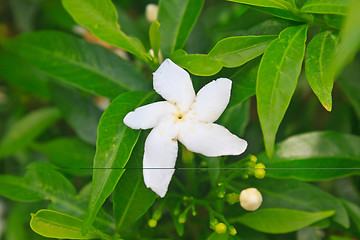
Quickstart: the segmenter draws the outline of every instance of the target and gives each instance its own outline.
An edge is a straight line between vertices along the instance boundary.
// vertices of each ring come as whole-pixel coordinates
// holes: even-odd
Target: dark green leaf
[[[5,42],[5,47],[23,57],[35,66],[46,73],[55,78],[66,82],[77,87],[90,92],[107,97],[115,98],[119,93],[130,90],[149,90],[148,84],[141,74],[136,71],[132,65],[115,54],[99,46],[91,44],[73,36],[64,33],[53,31],[42,31],[21,35]]]
[[[321,240],[321,236],[319,232],[315,230],[317,229],[312,227],[311,227],[307,227],[302,229],[297,232],[297,240]]]
[[[111,237],[92,227],[86,235],[81,235],[81,229],[82,221],[79,219],[69,215],[62,213],[50,210],[39,210],[36,214],[32,214],[30,225],[33,231],[43,236],[48,238],[69,239],[104,239],[108,239]]]
[[[354,174],[360,174],[359,168],[360,164],[360,137],[352,135],[329,131],[327,132],[315,132],[303,134],[291,137],[280,143],[276,147],[273,158],[270,160],[265,153],[261,153],[258,157],[260,161],[264,163],[269,168],[276,168],[266,170],[267,176],[275,178],[292,178],[310,181],[315,181],[336,178]]]
[[[260,180],[254,179],[245,181],[239,184],[242,188],[253,187],[257,188],[263,194],[263,202],[261,206],[263,208],[274,208],[278,207],[306,211],[319,211],[334,210],[335,213],[332,219],[346,228],[349,228],[349,218],[347,212],[338,199],[326,192],[310,184],[295,180],[279,180],[267,178],[266,180]]]
[[[343,205],[344,205],[348,212],[351,218],[355,224],[358,231],[360,232],[360,209],[358,205],[351,202],[350,201],[342,200]]]
[[[140,135],[140,131],[133,130],[125,126],[122,121],[127,113],[144,104],[150,102],[155,99],[153,93],[135,92],[130,92],[122,94],[113,101],[106,110],[100,120],[98,131],[97,147],[94,162],[93,180],[91,194],[87,213],[84,220],[84,224],[82,229],[83,233],[87,232],[91,226],[97,213],[108,196],[112,193],[115,188],[117,183],[124,172],[124,168]]]
[[[23,178],[18,177],[11,175],[0,175],[0,195],[16,201],[26,202],[37,201],[41,200],[42,198],[37,191],[35,191],[29,187]]]
[[[243,215],[231,221],[241,223],[249,227],[262,232],[269,233],[286,233],[295,231],[310,225],[318,221],[329,217],[333,215],[334,211],[313,212],[309,212],[287,209],[273,208],[275,209],[262,209],[249,213]]]
[[[154,192],[145,186],[142,171],[142,162],[144,150],[145,137],[141,137],[136,145],[127,165],[126,166],[127,169],[119,181],[113,195],[114,207],[114,214],[117,221],[117,231],[121,231],[133,223],[146,213],[146,212],[153,204],[157,196]]]
[[[144,60],[148,60],[149,56],[139,39],[126,36],[125,33],[120,30],[120,26],[118,24],[118,18],[116,9],[111,0],[62,0],[64,7],[74,19],[78,23],[88,28],[94,36],[112,45],[123,49],[135,55]]]
[[[0,158],[6,157],[11,155],[16,152],[21,150],[37,137],[48,127],[53,123],[60,118],[61,114],[56,108],[48,107],[50,108],[45,108],[36,110],[30,113],[13,124],[3,137],[0,143]]]
[[[290,27],[281,32],[279,38],[273,41],[266,50],[260,64],[258,72],[256,89],[257,103],[257,109],[262,130],[264,137],[265,147],[268,155],[272,157],[276,133],[286,111],[296,87],[305,51],[305,45],[307,29],[307,25],[300,25],[302,26]]]
[[[77,138],[58,138],[51,141],[44,143],[39,143],[32,145],[35,149],[43,153],[49,157],[51,162],[62,169],[64,172],[71,173],[75,175],[89,174],[92,167],[92,162],[95,152],[95,148],[85,143]]]
[[[160,30],[162,40],[161,43],[161,49],[164,57],[168,57],[174,51],[178,49],[182,49],[191,31],[195,24],[204,4],[204,0],[160,0],[159,5],[159,14],[158,18],[161,25]]]
[[[160,25],[160,23],[156,21],[151,24],[149,32],[150,44],[152,49],[154,53],[154,57],[158,59],[159,58],[160,44],[161,37],[159,29]]]
[[[306,54],[305,63],[305,71],[307,79],[312,89],[326,110],[331,111],[332,107],[332,97],[331,95],[333,87],[334,79],[328,74],[329,70],[330,64],[334,54],[335,48],[335,38],[330,31],[326,31],[318,34],[314,37],[308,45]]]
[[[350,3],[352,1],[346,0],[308,0],[303,6],[301,9],[302,12],[312,13],[321,14],[330,14],[347,15],[348,11],[349,11]]]

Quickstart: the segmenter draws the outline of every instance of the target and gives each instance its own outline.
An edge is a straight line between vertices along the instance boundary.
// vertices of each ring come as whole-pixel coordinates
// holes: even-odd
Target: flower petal
[[[200,153],[206,156],[213,157],[217,156],[230,155],[238,155],[242,153],[246,150],[247,146],[247,142],[244,140],[231,133],[225,128],[217,124],[209,123],[205,123],[193,121],[187,121],[181,125],[179,133],[179,141],[186,146],[187,149],[193,152]]]
[[[145,149],[143,161],[143,172],[145,185],[150,188],[161,197],[164,197],[167,192],[168,186],[175,171],[174,167],[176,162],[178,148],[178,144],[176,139],[178,132],[178,128],[173,124],[169,121],[163,121],[151,131],[146,140],[145,145]]]
[[[123,121],[127,126],[133,129],[147,129],[152,128],[158,124],[160,120],[166,117],[170,116],[173,111],[177,111],[174,105],[166,101],[160,101],[162,102],[157,102],[140,107],[136,109],[132,112],[129,112],[125,117]]]
[[[202,88],[198,92],[194,103],[191,107],[191,111],[189,113],[189,117],[196,118],[201,121],[206,122],[213,122],[217,120],[221,115],[225,109],[229,102],[232,82],[228,79],[224,78],[220,78],[209,83]]]
[[[183,111],[187,111],[190,106],[193,102],[195,98],[195,93],[193,87],[192,82],[189,75],[185,70],[178,66],[169,59],[166,59],[160,66],[153,74],[154,79],[153,84],[155,91],[160,94],[163,98],[172,103],[176,105],[179,109]]]

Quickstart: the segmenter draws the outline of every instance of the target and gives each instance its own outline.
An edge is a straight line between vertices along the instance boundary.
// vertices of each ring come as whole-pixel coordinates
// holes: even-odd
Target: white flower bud
[[[158,6],[155,4],[147,4],[145,11],[145,13],[147,21],[152,22],[157,21],[158,11]]]
[[[248,188],[242,191],[241,190],[240,196],[239,198],[241,207],[249,211],[254,211],[259,208],[262,202],[262,196],[260,192],[255,188]]]

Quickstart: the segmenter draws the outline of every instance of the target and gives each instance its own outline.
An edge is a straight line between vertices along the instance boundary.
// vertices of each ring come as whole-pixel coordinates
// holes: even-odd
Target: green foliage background
[[[319,240],[360,239],[360,196],[359,192],[360,154],[360,59],[357,53],[360,46],[360,0],[162,0],[155,2],[159,7],[158,21],[149,24],[145,17],[145,9],[150,0],[2,0],[0,6],[0,202],[4,207],[5,230],[0,236],[7,240],[46,239],[164,239]],[[127,113],[142,105],[160,100],[152,89],[152,74],[164,58],[169,58],[190,72],[196,90],[220,76],[233,80],[231,102],[218,122],[250,143],[246,153],[240,156],[211,158],[192,153],[183,147],[178,156],[177,169],[165,198],[161,199],[144,186],[141,167],[144,144],[148,131],[131,130],[121,122]],[[248,213],[239,206],[238,193],[247,187],[256,187],[263,194],[263,203],[259,210]],[[266,166],[266,178],[256,177],[254,157]],[[221,235],[216,232],[217,223],[224,223],[228,230]],[[108,100],[112,101],[105,111],[101,106]],[[79,32],[76,24],[85,27]]]

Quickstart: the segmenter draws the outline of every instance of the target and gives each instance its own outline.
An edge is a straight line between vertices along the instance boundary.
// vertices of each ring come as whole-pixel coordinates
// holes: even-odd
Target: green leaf
[[[342,177],[354,174],[360,174],[359,168],[360,166],[360,137],[352,135],[328,131],[323,132],[314,132],[302,134],[291,137],[276,145],[276,147],[273,158],[270,160],[265,153],[261,153],[258,157],[259,161],[264,163],[268,169],[266,173],[268,177],[277,178],[293,178],[308,181],[316,181]]]
[[[6,157],[11,155],[23,149],[37,137],[53,123],[60,118],[61,114],[56,108],[49,107],[47,108],[39,109],[34,111],[30,113],[13,124],[3,137],[0,143],[0,158]]]
[[[63,6],[69,13],[77,23],[86,27],[91,31],[94,36],[112,45],[123,49],[133,54],[146,61],[149,59],[149,56],[139,39],[132,37],[128,37],[125,33],[120,30],[120,26],[118,24],[118,18],[116,9],[111,0],[62,0]]]
[[[27,183],[21,178],[16,176],[10,175],[0,175],[0,195],[4,196],[5,197],[16,201],[27,202],[38,201],[42,199],[38,192],[28,187]]]
[[[347,213],[341,202],[335,197],[319,188],[307,183],[296,180],[280,180],[268,178],[264,180],[253,179],[238,183],[241,188],[255,187],[263,194],[263,202],[261,206],[263,208],[276,208],[280,207],[282,208],[314,212],[319,211],[334,210],[335,212],[332,219],[347,229],[349,226],[349,218]]]
[[[303,6],[301,9],[302,12],[312,13],[321,14],[330,14],[347,15],[349,10],[350,5],[350,1],[348,0],[308,0]]]
[[[33,148],[34,148],[38,151],[43,153],[48,156],[51,162],[55,165],[59,167],[65,172],[70,173],[76,175],[87,175],[92,172],[90,170],[92,167],[92,162],[95,152],[95,148],[85,143],[77,138],[58,138],[51,141],[43,143],[39,143],[33,144]]]
[[[148,84],[141,74],[136,71],[132,65],[115,54],[99,46],[91,44],[78,38],[64,33],[53,31],[42,31],[21,35],[5,42],[5,47],[10,50],[18,54],[30,62],[36,67],[51,76],[81,89],[110,98],[114,98],[122,92],[130,90],[149,90]]]
[[[108,239],[111,237],[92,227],[86,235],[81,235],[81,229],[82,221],[79,219],[69,215],[62,213],[50,210],[39,210],[36,214],[32,214],[30,224],[31,229],[35,232],[42,236],[49,238],[66,239],[103,239]]]
[[[284,0],[227,0],[229,1],[255,6],[257,6],[269,8],[274,8],[286,10],[292,9],[293,7],[288,1]]]
[[[357,26],[360,21],[360,1],[353,1],[349,8],[349,13],[345,20],[340,33],[340,42],[336,49],[336,53],[334,57],[330,68],[334,70],[332,74],[336,77],[340,74],[343,69],[353,58],[359,49],[360,47],[360,28]]]
[[[307,227],[302,229],[297,232],[297,240],[321,240],[321,233],[315,228],[311,227]]]
[[[72,128],[80,138],[90,144],[95,145],[97,136],[97,128],[102,112],[93,102],[97,99],[93,96],[89,96],[69,86],[64,86],[60,84],[52,82],[49,86],[50,92],[51,97],[53,101],[57,106],[64,116],[65,120]]]
[[[216,121],[221,125],[226,127],[230,132],[236,135],[241,136],[243,135],[246,127],[249,122],[250,118],[250,101],[245,101],[233,106],[226,109],[220,118],[220,119]]]
[[[207,55],[203,54],[186,54],[186,52],[182,50],[178,50],[171,55],[171,59],[177,64],[182,67],[185,68],[194,75],[209,76],[216,74],[224,67],[233,68],[238,67],[257,57],[263,53],[271,41],[275,39],[277,36],[270,35],[266,36],[242,36],[225,38],[217,43],[211,51]]]
[[[2,50],[0,52],[0,76],[10,83],[21,87],[27,90],[33,94],[37,96],[45,99],[49,99],[49,93],[47,85],[48,80],[46,76],[21,58],[14,54],[8,51]],[[17,70],[21,67],[21,71]]]
[[[305,71],[307,79],[312,89],[324,107],[327,111],[331,111],[332,107],[332,98],[331,94],[333,88],[334,80],[329,74],[329,68],[334,54],[335,48],[335,38],[330,31],[326,31],[316,35],[311,41],[308,45],[306,54],[305,63]]]
[[[343,205],[344,205],[348,212],[351,218],[355,224],[356,227],[359,232],[360,232],[360,209],[358,205],[346,200],[342,200]]]
[[[307,22],[309,23],[313,21],[314,17],[311,15],[307,13],[303,13],[301,12],[297,9],[293,9],[292,11],[276,8],[272,8],[257,6],[252,6],[253,9],[262,12],[264,12],[271,15],[281,18],[294,21],[301,22]]]
[[[300,25],[302,26],[290,27],[281,32],[278,39],[274,40],[269,46],[265,52],[260,64],[258,72],[256,88],[257,108],[262,131],[264,136],[265,148],[268,155],[272,157],[275,140],[277,130],[284,116],[296,87],[305,51],[305,45],[307,29],[307,25]]]
[[[217,43],[214,48],[210,51],[209,56],[211,56],[218,59],[222,62],[223,66],[231,68],[238,67],[262,54],[268,46],[277,36],[271,35],[265,35],[263,36],[242,36],[225,38]]]
[[[280,233],[286,233],[295,231],[310,225],[320,220],[327,218],[331,216],[336,212],[332,211],[314,212],[309,212],[287,209],[274,208],[272,209],[262,209],[252,212],[243,215],[239,217],[232,220],[232,222],[236,222],[241,223],[249,227],[261,232],[277,234]]]
[[[161,43],[161,47],[162,53],[164,57],[168,57],[174,51],[178,49],[182,49],[191,31],[195,24],[204,4],[204,0],[159,0],[159,13],[158,18],[161,25],[160,30],[162,40]]]
[[[146,139],[143,133],[135,147],[127,165],[126,166],[127,169],[119,181],[113,195],[114,209],[114,214],[117,221],[116,227],[117,231],[121,231],[136,221],[147,212],[147,211],[153,204],[157,196],[154,192],[145,186],[142,171],[142,162],[144,150],[145,139]]]
[[[94,164],[92,187],[87,213],[84,219],[84,224],[82,230],[85,234],[89,229],[94,220],[97,213],[108,196],[112,193],[115,188],[117,183],[124,172],[124,168],[140,135],[140,131],[133,130],[125,126],[125,125],[122,121],[127,113],[144,104],[154,100],[154,93],[134,92],[130,92],[122,94],[113,101],[106,110],[100,120],[98,131],[97,147],[93,166]]]
[[[160,26],[160,23],[156,21],[155,21],[151,24],[149,32],[150,44],[152,49],[154,53],[154,56],[157,60],[159,57],[160,45],[161,35],[159,30]]]

